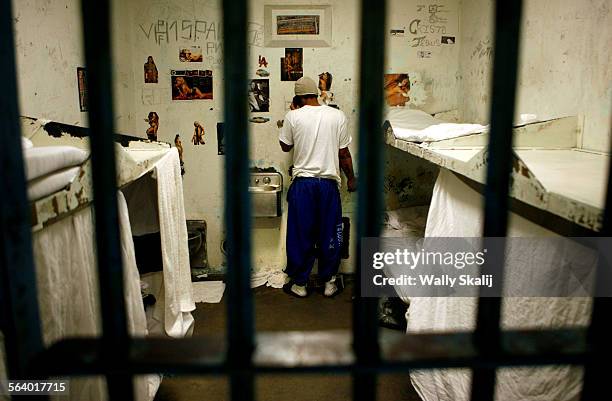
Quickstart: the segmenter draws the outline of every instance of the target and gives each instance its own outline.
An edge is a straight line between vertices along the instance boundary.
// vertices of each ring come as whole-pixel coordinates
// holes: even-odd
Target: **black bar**
[[[13,31],[12,1],[0,1],[0,73],[6,80],[0,93],[0,137],[2,145],[0,149],[0,209],[2,237],[0,243],[0,328],[4,334],[8,377],[12,379],[25,379],[30,377],[29,366],[33,357],[43,349],[36,286],[36,274],[33,260],[31,238],[31,227],[26,190],[19,117]]]
[[[505,237],[507,232],[510,176],[513,153],[513,123],[515,104],[518,63],[522,0],[497,0],[495,8],[495,41],[490,118],[491,127],[488,146],[487,182],[484,192],[485,201],[483,234],[484,240],[483,247],[488,250],[488,256],[483,269],[485,274],[504,263],[505,241],[496,242],[496,246],[486,238],[495,237]],[[501,298],[495,297],[480,297],[478,305],[476,329],[474,335],[475,344],[483,353],[495,355],[499,352]],[[474,371],[471,397],[472,401],[485,401],[494,399],[496,376],[495,369],[479,369]],[[498,283],[503,282],[503,275],[498,274],[494,277]],[[481,292],[481,296],[490,295],[486,287]]]
[[[501,332],[501,351],[498,356],[482,352],[472,343],[472,334],[468,332],[436,334],[413,334],[409,336],[399,332],[384,332],[381,336],[381,358],[375,363],[364,365],[354,363],[355,356],[351,349],[352,334],[349,330],[315,332],[257,332],[258,349],[255,354],[253,368],[258,373],[306,374],[311,373],[344,373],[403,372],[413,369],[467,368],[492,368],[500,366],[582,365],[592,353],[586,342],[587,328],[581,329],[539,330],[520,330]],[[222,336],[207,336],[176,340],[165,338],[133,339],[128,360],[116,360],[108,364],[103,355],[104,349],[100,339],[67,339],[56,343],[37,360],[35,366],[40,374],[56,376],[105,374],[152,373],[224,375],[241,371],[242,367],[230,364],[225,358],[227,339]]]
[[[361,4],[361,31],[359,121],[359,148],[358,211],[356,261],[355,271],[358,278],[354,292],[355,298],[353,310],[353,340],[357,366],[368,366],[378,363],[379,355],[377,307],[379,301],[374,298],[361,297],[360,279],[361,273],[361,239],[365,237],[375,237],[379,235],[383,202],[382,198],[383,186],[383,147],[384,139],[382,133],[383,77],[384,70],[386,0],[377,1],[373,8],[371,1],[363,0]],[[368,401],[376,399],[377,378],[375,373],[356,372],[353,376],[353,399]]]
[[[230,377],[231,399],[247,401],[254,400],[254,382],[251,359],[254,347],[254,331],[252,298],[250,282],[251,268],[251,213],[248,183],[249,150],[247,116],[247,77],[246,72],[248,4],[246,0],[223,0],[224,94],[224,112],[226,151],[225,174],[225,224],[227,235],[226,240],[228,245],[227,262],[228,324],[228,338],[227,363],[235,369]]]
[[[608,369],[602,369],[598,367],[609,361],[612,354],[612,348],[609,343],[609,314],[612,309],[612,298],[596,297],[593,301],[591,320],[587,339],[591,347],[596,351],[586,365],[585,369],[581,399],[585,401],[594,399],[609,387],[609,378],[606,373]],[[608,167],[608,175],[605,206],[600,237],[606,237],[609,242],[612,235],[612,162]],[[596,275],[596,294],[603,294],[607,289],[601,287],[612,281],[612,261],[602,257],[607,252],[600,252]],[[612,120],[610,126],[612,130]]]
[[[82,0],[83,26],[88,85],[90,143],[91,151],[96,233],[97,258],[103,331],[104,357],[126,357],[129,346],[124,290],[118,215],[115,155],[115,145],[113,140],[114,126],[111,59],[110,4],[109,0]],[[110,400],[132,400],[134,396],[131,374],[122,376],[108,375],[107,382]]]

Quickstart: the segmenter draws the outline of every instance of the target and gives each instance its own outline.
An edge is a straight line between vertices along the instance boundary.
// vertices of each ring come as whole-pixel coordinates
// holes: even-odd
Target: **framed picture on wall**
[[[264,5],[265,22],[264,33],[264,43],[266,47],[327,47],[331,46],[332,34],[332,9],[330,5]]]

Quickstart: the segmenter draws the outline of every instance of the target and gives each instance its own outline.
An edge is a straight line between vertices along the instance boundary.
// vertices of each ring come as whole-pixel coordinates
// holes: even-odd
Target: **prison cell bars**
[[[0,329],[4,333],[5,345],[5,352],[9,378],[16,379],[28,377],[28,365],[34,356],[42,351],[43,347],[37,298],[36,282],[31,243],[31,233],[22,154],[17,97],[17,88],[11,0],[0,1],[0,73],[8,79],[0,93],[0,171],[0,209],[2,238],[0,244]]]
[[[482,274],[489,274],[497,270],[496,280],[503,285],[503,269],[498,270],[494,266],[503,266],[504,261],[508,214],[511,168],[513,148],[513,124],[516,90],[516,80],[518,65],[522,0],[517,1],[497,1],[495,9],[495,46],[492,85],[492,99],[490,109],[490,121],[491,127],[488,143],[487,172],[484,196],[483,249],[489,250]],[[494,296],[490,288],[481,287],[477,311],[477,318],[474,339],[475,345],[483,353],[497,355],[500,351],[500,319],[502,298]],[[471,397],[471,401],[493,401],[495,392],[496,374],[495,368],[475,369],[473,375]],[[489,239],[500,236],[498,241]]]
[[[600,369],[609,361],[612,354],[612,348],[609,344],[609,314],[612,309],[612,298],[600,297],[593,299],[591,321],[586,340],[593,350],[585,365],[584,376],[584,385],[580,400],[585,401],[594,399],[608,391],[607,385],[608,381],[608,369]],[[612,235],[612,164],[611,162],[606,193],[606,203],[600,236],[609,239]],[[612,261],[600,257],[597,268],[595,293],[605,294],[608,289],[603,287],[612,281]],[[609,127],[612,135],[612,119]],[[607,246],[599,241],[598,246]]]
[[[249,178],[248,173],[249,148],[247,118],[247,83],[246,79],[247,49],[246,35],[248,7],[247,0],[226,1],[223,2],[224,78],[224,111],[226,151],[225,176],[225,219],[227,234],[228,253],[227,258],[228,324],[227,328],[229,341],[228,347],[227,362],[234,372],[230,377],[230,389],[231,399],[250,401],[254,399],[254,380],[252,370],[252,356],[254,345],[253,311],[250,282],[251,266],[251,207],[248,186]]]
[[[102,318],[102,333],[103,363],[108,358],[113,358],[119,363],[124,363],[129,353],[129,337],[124,293],[122,257],[118,224],[118,215],[116,173],[115,159],[113,98],[112,91],[112,62],[110,20],[110,4],[106,1],[98,1],[82,0],[82,11],[85,55],[88,77],[89,102],[88,109],[95,219],[97,260]],[[107,383],[110,400],[121,399],[129,401],[134,399],[132,377],[128,374],[119,375],[112,373],[107,373]]]
[[[371,1],[363,0],[361,4],[361,16],[360,25],[361,33],[360,60],[359,125],[358,185],[357,236],[355,275],[360,278],[362,268],[361,239],[368,237],[378,237],[380,229],[380,211],[382,211],[383,149],[382,118],[383,83],[386,19],[386,1],[379,1],[374,7]],[[377,313],[378,299],[362,297],[360,279],[354,290],[353,321],[353,346],[357,365],[372,366],[378,364],[380,356]],[[377,380],[376,373],[372,372],[356,372],[353,376],[353,399],[361,401],[372,401],[376,399]]]
[[[253,336],[253,315],[250,291],[250,208],[247,187],[248,142],[246,136],[246,104],[242,103],[246,89],[246,1],[224,0],[223,7],[225,57],[225,116],[228,147],[226,158],[226,222],[230,247],[228,259],[229,345],[224,339],[203,337],[178,340],[129,338],[126,330],[115,194],[114,157],[112,149],[112,101],[110,68],[109,1],[97,1],[95,6],[83,0],[86,55],[90,78],[90,120],[94,176],[97,235],[98,257],[101,292],[115,298],[102,300],[104,325],[102,339],[64,339],[42,351],[30,238],[30,226],[19,140],[19,132],[15,73],[10,0],[3,0],[0,16],[1,70],[6,73],[8,89],[0,93],[0,110],[6,117],[0,123],[0,134],[6,146],[0,147],[3,195],[0,199],[2,226],[2,313],[10,377],[53,376],[107,374],[111,399],[127,399],[132,393],[131,377],[135,374],[154,373],[230,374],[232,400],[254,400],[253,374],[258,373],[344,372],[354,374],[354,399],[375,400],[376,373],[418,368],[467,367],[477,369],[474,384],[484,383],[484,390],[472,393],[474,399],[493,399],[495,367],[563,364],[596,366],[603,360],[594,357],[594,350],[609,352],[600,339],[603,301],[596,300],[591,337],[582,329],[499,331],[499,301],[481,300],[476,334],[462,333],[405,335],[399,333],[381,338],[379,345],[374,302],[366,299],[356,298],[353,333],[301,333],[303,339],[324,338],[325,342],[297,340],[288,333],[263,333]],[[384,1],[372,2],[362,0],[362,13],[360,119],[360,188],[358,218],[360,235],[376,235],[382,203],[380,197],[368,197],[363,193],[380,194],[382,187],[382,141],[380,133],[384,42]],[[520,4],[497,1],[491,144],[490,153],[497,160],[488,167],[485,230],[487,234],[505,233],[508,164],[511,140],[511,125],[516,65]],[[269,353],[257,354],[258,349],[276,349],[281,353],[297,348],[301,354],[324,355],[306,362],[281,360]],[[584,393],[589,398],[590,388],[602,384],[598,376],[593,385],[587,368]],[[608,273],[610,267],[605,260],[599,270]],[[118,347],[126,353],[109,352],[109,346]],[[608,196],[605,207],[608,212],[612,198]],[[603,233],[610,232],[606,217]],[[320,353],[324,346],[333,353]],[[354,353],[347,346],[353,341]]]

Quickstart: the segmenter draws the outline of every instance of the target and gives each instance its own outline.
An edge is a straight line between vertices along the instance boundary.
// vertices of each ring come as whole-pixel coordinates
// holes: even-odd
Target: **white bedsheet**
[[[427,221],[426,237],[476,237],[481,235],[482,223],[482,196],[462,182],[452,172],[442,169],[436,182]],[[578,399],[581,387],[582,369],[553,366],[540,368],[507,368],[498,370],[496,394],[495,399],[501,401],[568,401]],[[591,303],[589,298],[505,298],[502,309],[502,325],[504,329],[515,328],[552,328],[587,325],[590,313]],[[407,316],[408,324],[407,333],[422,332],[464,330],[472,331],[475,326],[476,298],[412,298]],[[471,372],[465,369],[440,369],[435,370],[411,372],[411,379],[423,401],[464,401],[470,398]],[[508,236],[516,237],[556,236],[555,234],[511,212]],[[545,263],[541,268],[554,270],[554,266]],[[551,261],[554,257],[556,249],[550,249]]]
[[[163,263],[163,274],[155,273],[147,275],[142,279],[147,281],[157,301],[149,315],[151,322],[151,334],[164,334],[177,338],[192,334],[194,320],[191,313],[195,309],[188,249],[187,231],[178,151],[173,147],[153,165],[151,177],[145,176],[123,190],[126,196],[130,213],[132,228],[135,235],[141,235],[159,231],[161,236],[161,244]]]
[[[386,115],[386,119],[390,122],[394,134],[396,138],[408,141],[417,142],[431,142],[454,138],[471,134],[484,132],[488,127],[478,124],[470,124],[448,123],[435,118],[419,109],[397,108],[389,108]]]
[[[87,207],[33,234],[33,248],[37,279],[37,288],[44,344],[49,345],[63,338],[78,336],[100,336],[101,329],[98,281],[93,233],[93,207]],[[143,337],[147,333],[144,309],[140,292],[139,276],[137,271],[126,203],[122,195],[118,192],[119,215],[124,273],[126,307],[128,320],[128,329],[133,336]],[[104,379],[93,377],[71,379],[69,397],[51,397],[55,399],[81,401],[99,401],[107,399]],[[159,384],[161,378],[157,375],[138,377],[135,381],[136,397],[138,401],[152,400]],[[7,376],[0,363],[0,379]]]

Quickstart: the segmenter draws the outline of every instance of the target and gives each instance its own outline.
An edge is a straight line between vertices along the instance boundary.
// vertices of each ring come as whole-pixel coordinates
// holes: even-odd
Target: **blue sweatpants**
[[[340,196],[336,181],[331,179],[299,177],[293,180],[287,195],[288,207],[287,236],[286,240],[287,256],[287,267],[285,271],[295,284],[306,285],[316,257],[319,261],[318,272],[322,279],[326,281],[336,274],[339,268],[342,242],[342,214]]]

